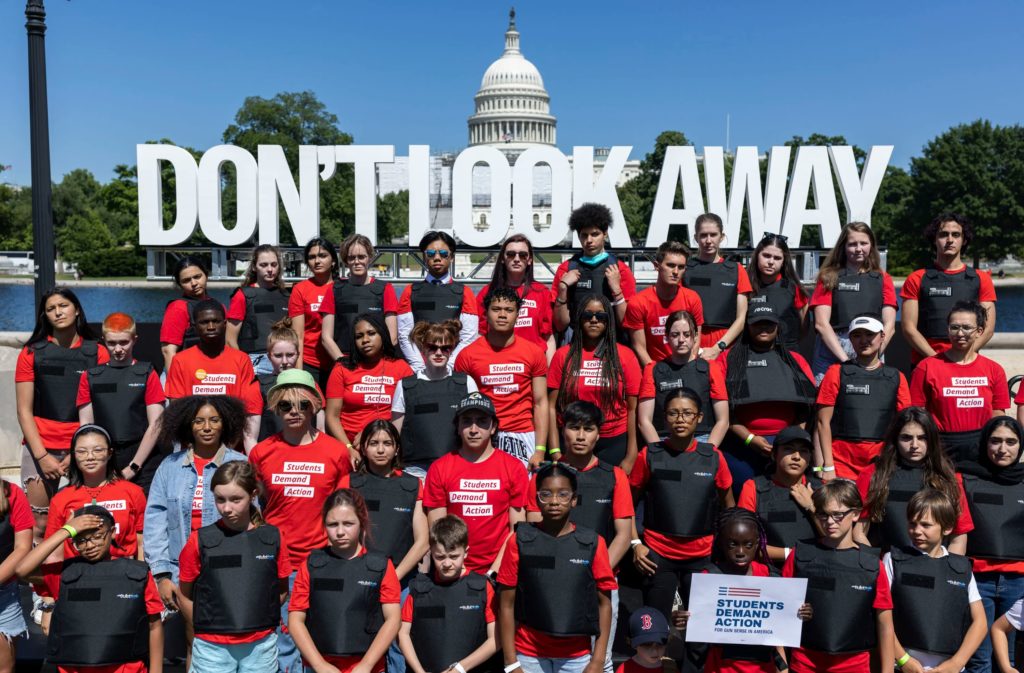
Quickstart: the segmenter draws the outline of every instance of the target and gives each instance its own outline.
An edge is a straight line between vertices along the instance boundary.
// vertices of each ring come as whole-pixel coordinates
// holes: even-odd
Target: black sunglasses
[[[762,241],[766,241],[777,240],[783,243],[788,243],[788,237],[784,235],[776,233],[768,232],[764,232],[763,236]]]
[[[293,403],[289,401],[283,400],[277,404],[276,409],[279,414],[286,414],[291,412],[294,407]],[[308,412],[312,410],[312,403],[308,400],[302,400],[298,403],[298,407],[301,412]]]
[[[530,252],[526,251],[518,251],[506,250],[504,254],[506,259],[514,259],[517,257],[521,259],[526,260],[530,258]]]
[[[599,311],[595,312],[593,311],[585,310],[580,313],[580,318],[582,322],[589,322],[596,318],[599,322],[608,323],[609,319],[609,313],[605,311]]]

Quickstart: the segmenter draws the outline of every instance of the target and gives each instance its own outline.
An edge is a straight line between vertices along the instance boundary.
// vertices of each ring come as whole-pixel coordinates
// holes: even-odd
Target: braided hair
[[[739,507],[731,507],[718,512],[714,526],[715,531],[711,554],[711,562],[717,564],[725,559],[719,547],[719,541],[722,534],[732,525],[740,523],[746,524],[758,531],[758,548],[756,556],[756,560],[771,567],[771,561],[768,555],[767,546],[767,534],[763,521],[755,512]]]
[[[579,399],[580,379],[585,376],[596,376],[600,379],[599,406],[606,417],[619,405],[624,403],[625,375],[619,357],[614,313],[609,301],[604,295],[587,294],[579,305],[584,308],[592,302],[599,302],[602,306],[601,310],[609,315],[605,334],[599,339],[592,356],[601,362],[600,371],[591,373],[583,371],[582,366],[584,333],[582,316],[583,310],[579,310],[573,329],[573,333],[563,365],[562,380],[556,399],[557,410],[560,414],[571,402]]]

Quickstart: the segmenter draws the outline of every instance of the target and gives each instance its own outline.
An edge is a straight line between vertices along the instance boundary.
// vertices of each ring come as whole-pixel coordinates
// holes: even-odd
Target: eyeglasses
[[[575,493],[573,491],[565,490],[556,491],[544,490],[539,490],[537,493],[537,497],[539,502],[546,504],[554,500],[564,503],[570,502]]]
[[[452,353],[455,347],[454,345],[446,344],[438,344],[424,344],[424,350],[429,353],[432,352],[437,351],[447,355]]]
[[[970,325],[950,324],[948,327],[948,332],[952,334],[969,334],[977,330],[979,328],[975,325]]]
[[[666,411],[665,414],[666,418],[671,419],[682,418],[683,420],[690,421],[694,420],[700,413],[692,410],[680,410],[672,409]]]
[[[785,235],[769,232],[764,232],[763,236],[762,241],[774,240],[778,240],[784,243],[788,242],[788,237]]]
[[[102,544],[108,533],[104,531],[99,531],[89,535],[78,535],[72,539],[72,544],[77,548],[81,548],[92,545],[98,545]]]
[[[429,258],[432,258],[438,255],[444,259],[448,258],[450,254],[450,251],[443,249],[429,249],[425,251],[425,255]]]
[[[291,412],[295,407],[291,401],[280,401],[276,407],[277,412],[283,415]],[[298,409],[304,413],[312,410],[312,403],[308,400],[301,400],[298,404]]]
[[[600,322],[604,323],[608,323],[609,319],[609,313],[605,311],[599,311],[595,312],[593,311],[585,310],[581,312],[580,317],[582,322],[589,322],[592,320],[596,319]]]
[[[849,509],[844,511],[828,512],[815,512],[814,517],[823,523],[831,519],[834,523],[841,523],[848,515],[859,510],[853,509]]]
[[[530,258],[530,253],[527,251],[518,251],[506,250],[504,254],[506,259],[512,260],[518,257],[524,261]]]
[[[96,457],[101,457],[109,453],[109,448],[104,448],[100,449],[75,449],[74,453],[77,458]]]

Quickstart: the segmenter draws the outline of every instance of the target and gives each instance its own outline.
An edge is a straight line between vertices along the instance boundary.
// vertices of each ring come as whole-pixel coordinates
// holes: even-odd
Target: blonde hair
[[[266,348],[267,352],[271,351],[274,345],[279,342],[285,342],[290,343],[299,349],[299,337],[296,331],[291,327],[292,321],[288,316],[272,324],[271,330],[267,338]]]
[[[344,239],[339,246],[339,252],[340,262],[346,269],[348,268],[347,259],[348,253],[350,248],[355,245],[361,245],[366,251],[368,256],[367,265],[368,267],[374,260],[376,256],[376,251],[372,243],[369,238],[361,234],[353,233]]]
[[[303,386],[295,385],[289,385],[277,389],[273,391],[268,395],[267,406],[267,410],[274,410],[281,401],[287,401],[297,406],[301,401],[309,401],[312,405],[314,415],[322,409],[322,404],[318,395],[311,390]]]
[[[881,271],[881,259],[878,251],[876,238],[870,226],[863,222],[851,222],[844,226],[836,243],[826,257],[819,271],[818,279],[825,289],[832,291],[837,285],[839,272],[846,267],[847,263],[845,246],[849,237],[850,232],[862,233],[868,236],[871,246],[871,250],[860,270],[862,272],[872,272]]]

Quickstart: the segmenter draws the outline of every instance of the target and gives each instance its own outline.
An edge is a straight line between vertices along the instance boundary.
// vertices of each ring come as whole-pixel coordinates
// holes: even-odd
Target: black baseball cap
[[[793,425],[785,428],[776,435],[773,442],[773,446],[781,446],[795,442],[805,442],[808,446],[813,447],[812,439],[809,433],[799,426]]]
[[[669,624],[660,610],[644,607],[632,614],[629,623],[629,631],[630,645],[634,647],[649,643],[667,643],[669,636]]]
[[[497,420],[495,408],[491,400],[486,396],[479,392],[472,392],[462,399],[457,406],[455,412],[456,417],[465,412],[472,410],[480,410],[485,412]]]
[[[749,324],[760,322],[769,322],[777,324],[780,322],[778,314],[772,306],[768,304],[758,303],[749,305],[747,312],[746,321]]]

